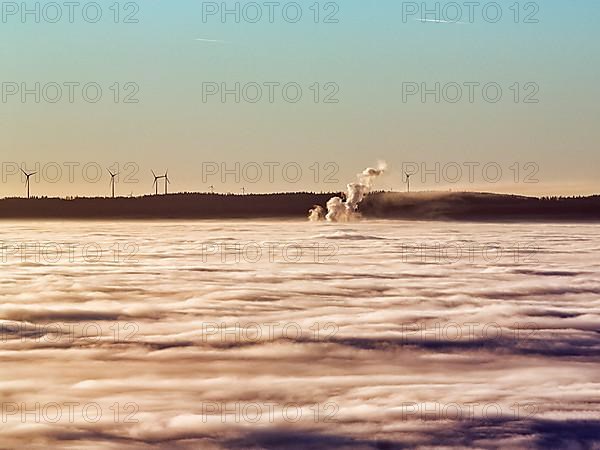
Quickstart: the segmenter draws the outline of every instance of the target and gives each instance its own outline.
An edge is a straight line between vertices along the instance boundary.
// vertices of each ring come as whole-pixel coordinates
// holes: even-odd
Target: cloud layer
[[[596,225],[455,224],[377,221],[346,224],[291,222],[205,222],[200,222],[7,224],[0,232],[3,252],[0,298],[0,336],[2,419],[0,441],[6,447],[51,448],[177,449],[310,448],[361,449],[465,447],[496,448],[591,448],[600,445],[596,432],[600,424],[600,230]],[[49,243],[76,249],[70,254],[51,254]],[[96,249],[95,258],[79,249]]]

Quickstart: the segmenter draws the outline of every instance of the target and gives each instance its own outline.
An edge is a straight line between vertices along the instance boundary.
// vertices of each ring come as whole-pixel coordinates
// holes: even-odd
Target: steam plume
[[[330,222],[346,222],[351,220],[357,216],[357,211],[358,207],[367,194],[371,192],[374,181],[386,171],[387,167],[386,163],[380,162],[377,169],[373,168],[367,168],[361,173],[357,175],[358,181],[347,185],[347,190],[346,201],[339,197],[333,197],[327,203],[327,213],[324,218]],[[315,221],[322,220],[324,212],[323,207],[316,207],[310,211],[310,220]]]
[[[315,222],[321,221],[325,219],[325,211],[323,207],[319,205],[315,205],[309,212],[309,220]]]

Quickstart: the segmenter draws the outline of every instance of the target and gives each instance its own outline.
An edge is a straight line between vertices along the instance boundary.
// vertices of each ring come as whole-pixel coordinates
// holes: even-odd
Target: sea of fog
[[[600,448],[600,226],[591,224],[493,224],[368,221],[346,224],[311,223],[300,221],[94,222],[57,222],[3,222],[0,231],[0,448],[55,449],[385,449],[408,448]]]

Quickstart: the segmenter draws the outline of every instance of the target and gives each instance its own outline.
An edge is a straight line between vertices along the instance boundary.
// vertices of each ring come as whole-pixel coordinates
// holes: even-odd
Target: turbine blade
[[[152,173],[155,178],[156,178],[156,175],[152,169],[151,171]]]
[[[25,176],[29,176],[28,175],[23,169],[24,168],[20,168],[20,169]]]

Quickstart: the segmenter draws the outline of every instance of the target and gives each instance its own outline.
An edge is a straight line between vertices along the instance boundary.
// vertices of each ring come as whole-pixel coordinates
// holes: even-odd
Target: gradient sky
[[[138,183],[117,184],[118,194],[141,194],[152,191],[151,169],[162,171],[168,167],[172,182],[171,191],[205,191],[211,183],[220,192],[254,191],[339,190],[365,167],[385,159],[391,170],[377,187],[403,190],[402,164],[409,162],[444,165],[453,162],[497,163],[504,173],[498,183],[486,183],[478,169],[471,184],[466,171],[456,184],[414,177],[414,190],[479,190],[533,194],[587,194],[600,192],[600,128],[600,86],[600,3],[584,0],[539,2],[538,23],[515,23],[510,7],[515,1],[500,1],[504,17],[497,23],[486,22],[479,7],[471,24],[464,6],[464,23],[424,23],[413,18],[403,22],[402,2],[391,0],[345,0],[339,3],[338,23],[314,23],[310,1],[302,2],[304,16],[297,24],[287,23],[277,11],[273,24],[265,18],[257,24],[211,17],[203,24],[201,2],[156,0],[139,3],[138,23],[113,23],[110,1],[102,2],[104,17],[98,24],[87,23],[76,10],[74,22],[40,23],[11,16],[0,27],[0,53],[3,83],[98,82],[103,88],[103,99],[97,104],[85,103],[78,94],[74,103],[21,102],[15,95],[0,103],[1,159],[4,165],[0,196],[24,195],[23,179],[5,172],[12,161],[32,169],[52,162],[111,165],[132,162],[139,166]],[[203,103],[202,83],[297,82],[304,88],[303,100],[295,104],[284,102],[278,93],[274,103],[220,102],[217,96]],[[497,82],[503,87],[503,100],[494,104],[485,102],[477,90],[475,103],[420,102],[417,97],[403,103],[402,83]],[[274,183],[264,174],[259,183],[236,182],[230,176],[225,184],[217,177],[201,179],[204,162],[228,163],[297,163],[304,171],[300,182],[290,183],[276,170]],[[110,189],[107,172],[99,182],[86,182],[78,168],[71,183],[65,171],[57,184],[41,178],[31,185],[35,195],[107,195]],[[137,104],[114,104],[108,87],[115,83],[135,82],[140,87]],[[338,84],[337,104],[313,103],[309,86],[316,82]],[[516,82],[538,84],[538,104],[514,103],[509,87]],[[327,183],[308,168],[315,162],[339,164],[338,183]],[[537,164],[539,183],[523,183],[524,170],[516,183],[511,165]]]

